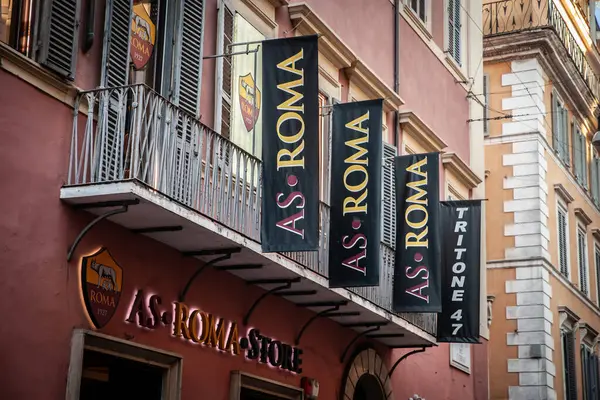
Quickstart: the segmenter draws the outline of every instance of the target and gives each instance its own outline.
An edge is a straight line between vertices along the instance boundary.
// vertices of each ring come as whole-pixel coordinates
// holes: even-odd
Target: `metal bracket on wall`
[[[213,266],[219,262],[227,260],[231,258],[232,254],[241,252],[241,248],[238,247],[234,248],[228,248],[208,250],[191,251],[185,252],[182,255],[191,257],[196,256],[210,256],[212,255],[217,256],[200,266],[190,278],[182,291],[179,296],[179,301],[184,302],[187,293],[195,279],[200,275],[202,271],[209,266]]]
[[[264,284],[283,284],[283,285],[275,287],[267,291],[257,298],[248,311],[245,316],[243,320],[244,325],[248,325],[249,319],[255,309],[262,300],[271,294],[278,292],[282,290],[290,289],[293,283],[297,283],[301,281],[300,277],[296,278],[290,279],[265,279],[253,280],[247,281],[247,284],[253,284],[257,285]]]
[[[399,364],[401,362],[410,356],[418,353],[425,352],[426,348],[432,346],[424,346],[424,347],[409,352],[403,355],[394,363],[392,367],[389,371],[386,380],[391,379],[391,377],[394,371]]]
[[[67,262],[70,262],[75,251],[79,243],[91,228],[101,221],[111,216],[127,212],[129,206],[139,204],[139,199],[132,200],[110,201],[105,202],[89,203],[78,204],[71,206],[75,209],[107,208],[110,207],[120,207],[120,208],[108,211],[98,216],[83,228],[74,241],[68,250],[67,257]]]
[[[344,350],[340,358],[340,362],[343,364],[346,356],[352,345],[360,338],[371,333],[379,330],[383,326],[387,325],[386,321],[381,322],[371,322],[351,324],[341,325],[348,327],[356,327],[360,326],[367,327],[372,327],[370,328],[358,333],[348,344]]]

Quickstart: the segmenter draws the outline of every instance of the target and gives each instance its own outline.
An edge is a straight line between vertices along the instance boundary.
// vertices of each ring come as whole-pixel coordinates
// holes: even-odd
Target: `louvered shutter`
[[[484,96],[483,119],[483,125],[484,135],[489,135],[489,124],[490,126],[489,117],[489,75],[484,73],[483,80],[483,92]]]
[[[580,143],[579,147],[581,151],[580,158],[580,162],[581,166],[580,166],[582,177],[582,184],[587,190],[588,186],[588,173],[587,152],[586,139],[584,135],[578,127],[578,135]]]
[[[564,351],[565,378],[566,388],[566,400],[577,400],[577,388],[576,375],[574,334],[571,332],[565,332],[563,341]]]
[[[200,100],[202,76],[202,57],[204,17],[204,0],[182,0],[182,16],[181,20],[178,51],[175,58],[176,62],[175,83],[175,102],[184,110],[199,119],[200,117]]]
[[[99,142],[97,157],[98,172],[96,179],[100,181],[111,181],[123,178],[123,154],[127,108],[127,91],[120,89],[102,91],[100,101]],[[129,51],[129,41],[132,7],[132,0],[106,0],[101,79],[100,86],[109,89],[127,85],[129,81],[130,58]]]
[[[598,298],[597,304],[600,305],[600,251],[597,246],[595,246],[594,251],[595,269],[596,273],[597,293],[597,300]]]
[[[589,364],[588,353],[585,345],[581,344],[580,349],[581,367],[582,375],[581,373],[582,382],[583,400],[592,400],[589,396]]]
[[[558,210],[558,226],[559,244],[558,248],[559,252],[559,258],[560,272],[566,277],[568,277],[568,269],[567,250],[566,229],[567,231],[566,220],[566,213],[560,207]]]
[[[450,47],[452,49],[451,54],[458,64],[462,63],[461,62],[460,52],[461,48],[461,33],[460,10],[460,0],[449,0],[449,8],[448,13],[450,17],[450,21],[449,25],[453,32],[451,36]]]
[[[177,50],[175,54],[174,101],[184,113],[179,113],[177,120],[177,135],[175,139],[174,160],[171,179],[166,190],[171,197],[191,207],[194,203],[196,191],[199,181],[201,164],[199,159],[201,151],[197,146],[199,140],[198,135],[203,133],[193,126],[199,127],[202,71],[203,24],[204,20],[204,0],[181,0]],[[220,144],[216,140],[206,145],[213,149]],[[212,171],[206,168],[205,176]]]
[[[382,242],[395,249],[396,227],[396,212],[395,189],[394,158],[397,154],[397,148],[384,142],[383,151],[383,155],[384,159],[383,164],[383,172],[382,177],[383,181],[382,206]]]
[[[580,289],[582,292],[587,294],[587,283],[588,281],[586,263],[586,235],[582,230],[578,229],[578,235],[577,233],[578,241],[578,261],[579,267],[580,285]]]
[[[551,94],[552,110],[552,132],[553,146],[555,153],[560,153],[560,141],[559,137],[560,137],[559,133],[561,128],[560,127],[560,120],[559,115],[558,104],[557,99],[554,93]]]
[[[599,168],[600,164],[598,158],[592,155],[591,166],[591,174],[590,185],[592,198],[597,207],[599,204],[600,191],[599,180],[600,179]]]
[[[570,165],[571,158],[570,157],[570,148],[569,144],[568,125],[568,114],[567,109],[561,106],[562,132],[561,139],[562,143],[562,147],[563,161],[568,165]]]
[[[45,23],[41,25],[39,63],[67,78],[73,80],[75,76],[76,61],[77,57],[80,19],[80,0],[47,0],[43,3],[45,7],[43,11]]]
[[[573,147],[573,168],[575,177],[578,182],[582,183],[581,166],[581,161],[580,163],[581,155],[581,150],[580,145],[581,143],[579,139],[577,130],[576,126],[573,122],[571,125],[571,132]]]

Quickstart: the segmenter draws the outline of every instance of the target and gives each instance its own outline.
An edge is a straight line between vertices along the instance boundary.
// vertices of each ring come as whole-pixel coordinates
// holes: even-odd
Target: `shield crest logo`
[[[146,9],[144,4],[138,4],[133,6],[133,10],[131,24],[130,47],[130,56],[136,70],[141,70],[147,65],[152,55],[156,37],[156,28]]]
[[[81,267],[81,289],[86,309],[91,321],[95,327],[99,329],[104,327],[108,323],[115,313],[122,293],[123,285],[123,270],[114,259],[107,248],[102,248],[97,252],[89,256],[83,257]]]
[[[239,99],[242,117],[245,126],[248,132],[252,130],[258,119],[261,105],[261,91],[256,86],[254,79],[250,73],[239,77]]]

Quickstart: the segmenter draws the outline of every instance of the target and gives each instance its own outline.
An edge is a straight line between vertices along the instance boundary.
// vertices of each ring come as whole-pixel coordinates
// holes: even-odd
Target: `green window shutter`
[[[175,58],[176,62],[175,81],[175,101],[184,110],[197,118],[200,118],[200,101],[202,74],[202,61],[204,14],[205,7],[204,0],[181,0],[182,6],[178,38],[180,39]]]
[[[581,167],[582,179],[582,183],[585,188],[588,188],[588,171],[587,152],[586,139],[582,132],[578,129],[580,143],[581,155]]]
[[[599,179],[600,177],[598,168],[599,166],[599,161],[597,157],[593,157],[591,161],[591,176],[590,185],[593,202],[598,206],[599,196],[600,192],[599,191]]]
[[[580,163],[581,153],[579,135],[578,136],[576,125],[573,123],[571,123],[571,135],[573,146],[573,172],[577,181],[581,183],[581,167]]]
[[[569,125],[568,120],[568,114],[567,109],[561,106],[562,134],[561,139],[562,143],[562,148],[563,160],[567,165],[571,165],[571,159],[568,129]]]
[[[99,104],[101,112],[99,120],[100,143],[97,147],[98,170],[94,179],[100,181],[111,181],[122,179],[124,171],[123,163],[125,124],[127,112],[127,90],[121,89],[113,89],[102,92]],[[124,86],[129,83],[130,55],[129,46],[130,42],[129,38],[131,26],[132,0],[107,0],[105,8],[105,23],[104,30],[102,64],[100,86],[109,89]]]
[[[76,62],[78,50],[78,45],[80,18],[80,0],[48,0],[43,2],[44,6],[42,13],[43,16],[40,35],[40,44],[39,63],[54,71],[64,77],[73,80],[75,76]]]
[[[553,146],[555,153],[560,153],[560,147],[559,135],[560,129],[559,120],[560,122],[558,105],[556,97],[554,93],[551,94],[552,112],[552,134]]]

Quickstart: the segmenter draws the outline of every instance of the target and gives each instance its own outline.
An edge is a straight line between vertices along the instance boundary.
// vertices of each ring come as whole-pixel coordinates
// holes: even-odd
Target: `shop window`
[[[0,0],[0,41],[8,45],[26,57],[31,58],[62,76],[70,80],[74,79],[79,30],[80,0]]]
[[[302,389],[268,380],[238,371],[231,372],[230,389],[230,400],[299,400],[303,399],[303,393]]]
[[[84,330],[75,330],[72,337],[69,371],[67,381],[66,400],[140,399],[153,400],[180,400],[180,384],[182,368],[182,359],[178,356],[98,333]]]

